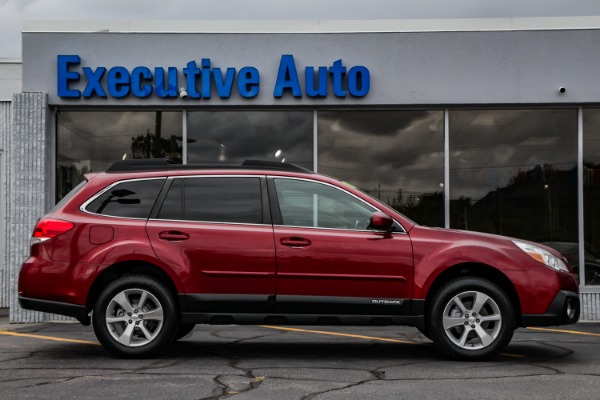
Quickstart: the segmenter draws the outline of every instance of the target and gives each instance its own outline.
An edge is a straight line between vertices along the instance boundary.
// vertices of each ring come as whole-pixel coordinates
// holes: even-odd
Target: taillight
[[[67,232],[73,228],[74,224],[68,221],[61,220],[48,218],[44,218],[39,221],[34,229],[31,241],[31,244],[40,243],[52,238],[58,236]]]

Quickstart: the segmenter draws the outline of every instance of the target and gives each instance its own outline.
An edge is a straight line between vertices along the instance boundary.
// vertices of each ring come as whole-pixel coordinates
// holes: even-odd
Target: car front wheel
[[[132,358],[150,357],[158,353],[168,346],[175,338],[179,326],[176,305],[168,289],[160,282],[150,277],[139,275],[123,276],[109,285],[100,293],[95,305],[93,315],[93,325],[97,338],[106,349],[119,357]]]
[[[508,297],[502,289],[490,281],[480,278],[460,278],[450,282],[436,293],[432,301],[429,315],[429,330],[433,341],[441,351],[452,358],[466,360],[476,360],[487,359],[496,355],[504,349],[511,340],[515,326],[515,316],[513,307]]]

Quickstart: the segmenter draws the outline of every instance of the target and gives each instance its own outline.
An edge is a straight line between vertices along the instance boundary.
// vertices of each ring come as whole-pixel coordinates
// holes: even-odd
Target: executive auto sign
[[[107,67],[101,66],[94,67],[83,66],[80,55],[57,55],[57,95],[62,98],[124,98],[130,96],[146,98],[154,94],[160,98],[167,98],[188,97],[192,99],[209,99],[215,95],[222,99],[228,99],[234,91],[243,98],[251,99],[259,95],[261,88],[260,72],[256,67],[248,66],[239,69],[232,67],[224,69],[213,66],[210,58],[202,58],[200,64],[193,60],[180,70],[176,67],[157,67],[137,66],[131,69],[120,66]],[[359,98],[368,95],[370,88],[370,71],[364,66],[346,67],[341,59],[335,61],[329,66],[305,66],[302,80],[293,55],[284,54],[280,59],[275,85],[271,88],[273,97],[280,98],[285,96],[317,98],[327,97],[332,94],[338,98],[353,97]]]

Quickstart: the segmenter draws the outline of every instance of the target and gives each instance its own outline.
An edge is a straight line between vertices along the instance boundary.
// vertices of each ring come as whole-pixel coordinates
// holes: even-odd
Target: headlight
[[[569,272],[569,271],[564,261],[545,250],[539,247],[532,244],[527,243],[518,241],[513,241],[513,243],[530,256],[537,261],[553,269],[558,271]]]

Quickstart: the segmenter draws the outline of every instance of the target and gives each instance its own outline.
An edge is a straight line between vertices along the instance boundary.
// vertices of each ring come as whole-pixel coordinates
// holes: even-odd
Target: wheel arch
[[[109,283],[122,276],[131,275],[146,275],[154,278],[165,284],[173,296],[174,301],[179,304],[177,295],[178,293],[177,287],[169,275],[160,267],[145,261],[133,261],[129,260],[116,263],[100,272],[90,287],[86,301],[86,308],[91,311],[101,291]]]
[[[430,286],[426,294],[424,310],[425,314],[425,321],[427,321],[427,316],[429,312],[432,300],[440,289],[447,283],[457,278],[464,277],[477,277],[485,279],[499,286],[508,296],[513,306],[515,313],[515,328],[521,326],[522,316],[520,300],[516,289],[508,277],[501,271],[489,265],[478,263],[461,263],[453,266],[445,270],[437,276]]]

